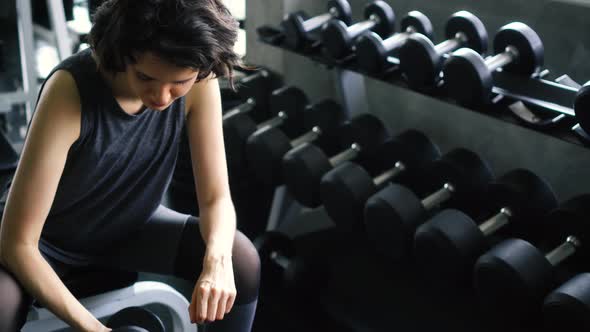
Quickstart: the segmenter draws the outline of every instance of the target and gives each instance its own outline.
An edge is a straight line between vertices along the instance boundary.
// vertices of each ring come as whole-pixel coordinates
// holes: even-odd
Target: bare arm
[[[42,229],[54,199],[69,149],[74,141],[79,137],[81,116],[79,95],[74,81],[69,73],[59,70],[48,80],[42,94],[33,119],[7,200],[0,230],[0,256],[3,265],[13,272],[29,293],[60,318],[78,330],[85,331],[100,331],[104,328],[101,323],[88,312],[70,292],[40,253],[38,243]]]

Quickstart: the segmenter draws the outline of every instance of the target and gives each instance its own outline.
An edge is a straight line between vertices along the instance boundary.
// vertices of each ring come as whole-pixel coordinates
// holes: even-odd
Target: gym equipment
[[[160,318],[151,311],[142,307],[129,307],[119,311],[110,317],[106,325],[110,328],[112,328],[114,332],[145,332],[165,332],[165,328],[163,323]]]
[[[546,297],[543,304],[543,310],[544,324],[547,328],[545,330],[554,332],[567,330],[576,331],[585,331],[590,330],[590,273],[582,273],[569,280]]]
[[[290,47],[294,49],[303,49],[306,45],[314,42],[320,39],[319,33],[322,26],[332,19],[336,19],[341,21],[347,26],[351,24],[352,16],[350,5],[347,0],[330,0],[327,4],[327,13],[308,19],[305,13],[300,12],[288,14],[281,23],[285,37],[285,43]]]
[[[240,79],[236,84],[237,94],[242,103],[232,108],[225,111],[223,116],[224,120],[238,113],[248,113],[254,120],[259,121],[270,116],[269,107],[269,99],[272,92],[279,88],[282,82],[278,76],[270,71],[265,69],[261,69]]]
[[[490,237],[501,231],[508,231],[511,236],[540,236],[538,229],[539,221],[558,205],[555,195],[547,182],[529,170],[521,169],[516,169],[505,174],[490,184],[485,197],[492,211],[498,212],[490,218],[479,224],[473,219],[461,211],[454,209],[444,210],[419,227],[414,237],[414,251],[417,261],[438,279],[444,279],[451,281],[465,282],[467,278],[471,279],[471,272],[478,257],[485,253],[489,249]]]
[[[405,186],[392,183],[369,198],[366,204],[364,213],[365,227],[369,238],[378,253],[395,260],[406,257],[411,250],[415,231],[428,216],[442,205],[466,207],[477,209],[481,199],[479,195],[484,193],[488,183],[493,179],[492,171],[486,162],[481,159],[477,154],[469,150],[458,148],[447,153],[427,167],[423,175],[433,177],[427,181],[435,192],[421,200],[415,193]]]
[[[522,76],[530,76],[539,72],[543,64],[544,52],[543,44],[536,32],[523,23],[513,22],[500,28],[493,41],[495,56],[485,59],[478,53],[470,49],[462,48],[453,53],[446,62],[443,69],[444,83],[449,96],[462,105],[473,106],[491,101],[493,82],[492,73],[501,68],[505,72]]]
[[[433,39],[433,29],[432,24],[429,19],[425,15],[418,11],[410,11],[401,21],[401,32],[393,35],[384,40],[376,33],[370,32],[358,38],[355,46],[360,68],[369,73],[374,74],[383,73],[393,66],[388,60],[389,57],[394,55],[413,33],[418,33],[424,35],[429,39]]]
[[[280,129],[267,127],[261,129],[252,134],[248,139],[246,147],[246,154],[249,165],[253,165],[252,169],[261,181],[274,186],[278,185],[282,183],[282,158],[289,150],[302,144],[314,142],[323,149],[334,150],[336,145],[333,141],[333,136],[326,134],[332,131],[343,123],[347,117],[340,105],[331,99],[327,99],[315,104],[309,105],[302,114],[303,130],[308,131],[292,140]]]
[[[318,253],[311,255],[304,255],[296,251],[294,241],[282,233],[275,231],[270,231],[259,236],[254,240],[254,244],[258,251],[261,259],[262,273],[261,282],[266,291],[273,291],[280,290],[296,296],[317,295],[315,291],[322,288],[328,280],[329,269],[324,254]]]
[[[398,181],[402,178],[410,178],[418,172],[424,165],[440,157],[439,148],[424,134],[415,130],[409,130],[384,143],[376,154],[385,167],[381,168],[380,173],[374,178],[360,165],[350,162],[345,162],[326,173],[322,178],[320,187],[321,197],[325,210],[335,223],[346,228],[362,224],[364,206],[368,198],[392,181]]]
[[[328,171],[346,161],[353,160],[358,160],[362,163],[370,160],[378,146],[388,138],[389,134],[382,121],[370,114],[362,114],[338,129],[338,136],[344,150],[329,158],[317,145],[307,143],[303,144],[287,152],[283,158],[283,178],[288,190],[298,202],[308,207],[316,207],[321,204],[320,193],[320,184],[322,176]]]
[[[578,120],[580,125],[586,133],[590,133],[590,112],[587,110],[590,110],[590,80],[580,88],[576,96],[574,107],[576,119]]]
[[[444,55],[462,47],[467,47],[472,49],[479,53],[484,53],[487,51],[488,35],[486,28],[479,18],[467,11],[460,11],[453,14],[446,23],[445,30],[445,35],[447,40],[435,46],[427,36],[416,33],[412,34],[405,42],[399,51],[400,68],[406,79],[409,86],[415,89],[431,87],[435,86],[439,81],[440,75],[444,62]]]
[[[345,23],[339,20],[331,20],[323,26],[321,34],[321,40],[329,56],[335,59],[341,59],[351,54],[355,40],[362,35],[372,31],[383,37],[391,35],[395,30],[395,15],[393,9],[388,4],[380,0],[368,3],[365,7],[364,12],[365,21],[362,21],[348,27]]]
[[[303,91],[298,88],[291,86],[287,86],[274,91],[270,98],[270,109],[277,115],[272,118],[258,124],[250,117],[245,113],[238,113],[223,119],[223,126],[225,146],[228,166],[231,172],[240,168],[244,168],[246,159],[245,152],[245,147],[248,137],[258,130],[265,127],[276,127],[280,126],[286,132],[291,135],[295,134],[298,129],[302,127],[300,116],[305,107],[309,103],[307,97]]]
[[[548,293],[559,285],[558,265],[563,270],[569,270],[574,271],[587,270],[588,262],[588,251],[584,246],[589,243],[587,217],[590,210],[590,194],[585,194],[566,201],[559,207],[549,214],[544,234],[543,249],[537,248],[529,242],[519,239],[508,239],[495,246],[479,258],[474,269],[474,279],[476,288],[482,303],[508,316],[514,315],[522,319],[535,317],[539,313],[543,299]],[[546,248],[556,248],[544,255],[542,251]]]

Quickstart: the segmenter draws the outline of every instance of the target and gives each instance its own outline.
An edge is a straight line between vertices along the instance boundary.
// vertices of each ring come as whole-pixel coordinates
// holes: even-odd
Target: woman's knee
[[[14,276],[10,273],[2,266],[0,264],[0,293],[3,296],[0,296],[0,331],[19,331],[25,323],[27,314],[33,300],[26,292]]]
[[[235,236],[233,248],[232,257],[237,293],[236,304],[241,304],[250,303],[257,299],[258,295],[260,280],[260,259],[257,250],[251,241],[242,233],[237,231]]]

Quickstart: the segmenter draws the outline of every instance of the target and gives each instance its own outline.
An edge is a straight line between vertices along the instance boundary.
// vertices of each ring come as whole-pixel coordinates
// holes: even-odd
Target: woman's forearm
[[[231,198],[224,198],[208,204],[200,208],[201,212],[200,217],[200,226],[203,239],[207,245],[207,255],[231,255],[232,248],[236,229],[236,219],[235,210]]]
[[[17,248],[11,247],[10,254],[3,252],[2,262],[17,278],[23,286],[30,294],[58,317],[78,331],[101,331],[103,325],[86,309],[81,304],[71,293],[63,283],[55,272],[39,252],[38,248],[27,246],[22,246]]]

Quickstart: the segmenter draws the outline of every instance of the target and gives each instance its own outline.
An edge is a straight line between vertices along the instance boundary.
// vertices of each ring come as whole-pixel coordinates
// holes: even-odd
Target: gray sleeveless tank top
[[[162,197],[170,182],[176,161],[181,132],[185,119],[185,98],[179,98],[164,111],[156,111],[148,108],[137,115],[130,115],[122,110],[116,101],[109,86],[98,71],[90,49],[78,53],[63,61],[49,75],[60,69],[70,72],[77,85],[81,102],[81,135],[70,148],[64,170],[58,186],[54,201],[42,231],[39,247],[43,253],[68,264],[81,265],[88,264],[105,252],[117,246],[145,223],[160,204]]]

